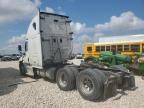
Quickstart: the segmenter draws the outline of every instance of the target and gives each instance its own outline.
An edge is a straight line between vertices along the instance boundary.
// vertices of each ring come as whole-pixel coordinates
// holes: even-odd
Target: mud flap
[[[116,77],[112,75],[111,74],[109,78],[108,78],[104,84],[104,94],[103,98],[104,100],[108,98],[116,95],[117,93],[117,77]]]
[[[122,88],[124,90],[128,89],[129,90],[135,90],[136,88],[135,83],[135,79],[133,75],[128,75],[124,76],[123,82],[122,85],[123,85]]]

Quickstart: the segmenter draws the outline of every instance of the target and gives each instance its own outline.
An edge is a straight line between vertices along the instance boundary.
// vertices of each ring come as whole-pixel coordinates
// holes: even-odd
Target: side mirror
[[[20,51],[22,51],[22,46],[20,45],[18,45],[18,51],[22,52]]]

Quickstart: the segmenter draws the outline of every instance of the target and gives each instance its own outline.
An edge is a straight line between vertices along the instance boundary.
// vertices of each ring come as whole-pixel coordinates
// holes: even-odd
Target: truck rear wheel
[[[76,79],[78,72],[79,74],[78,68],[77,68],[73,66],[69,66],[69,67],[74,74],[75,76],[75,81],[76,83]]]
[[[26,75],[27,71],[26,68],[23,63],[20,62],[19,65],[20,74],[22,75]]]
[[[56,76],[56,81],[58,86],[61,90],[68,91],[74,89],[76,84],[74,72],[73,74],[73,70],[72,72],[71,69],[69,67],[65,67],[60,69],[59,69]]]
[[[76,81],[77,87],[78,90],[82,97],[87,100],[94,101],[100,99],[103,95],[103,87],[102,89],[103,85],[103,82],[102,82],[100,74],[99,75],[96,71],[95,73],[95,70],[90,69],[86,69],[86,70],[81,71],[78,76]]]

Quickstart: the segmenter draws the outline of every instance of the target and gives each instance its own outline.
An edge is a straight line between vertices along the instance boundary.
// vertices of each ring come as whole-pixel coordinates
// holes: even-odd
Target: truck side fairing
[[[29,26],[26,39],[27,43],[27,48],[28,46],[27,50],[29,51],[26,51],[26,55],[24,59],[25,59],[24,61],[29,64],[33,66],[31,67],[35,67],[42,68],[43,65],[42,60],[42,55],[41,42],[40,27],[40,21],[39,17],[40,13],[38,13],[33,19]]]

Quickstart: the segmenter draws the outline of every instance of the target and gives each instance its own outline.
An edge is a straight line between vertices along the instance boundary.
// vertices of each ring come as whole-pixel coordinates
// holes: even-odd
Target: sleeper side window
[[[34,30],[36,30],[36,23],[34,21],[33,26]]]

